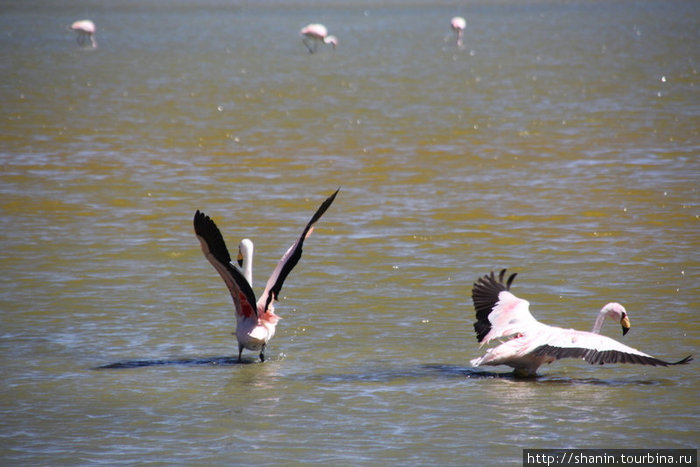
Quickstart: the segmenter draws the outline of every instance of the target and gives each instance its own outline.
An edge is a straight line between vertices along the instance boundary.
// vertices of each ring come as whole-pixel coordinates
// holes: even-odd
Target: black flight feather
[[[198,210],[197,209],[193,221],[195,233],[206,242],[210,252],[218,262],[222,264],[231,275],[239,289],[244,294],[252,309],[257,313],[256,298],[252,288],[241,272],[236,267],[231,264],[231,258],[221,233],[217,226],[211,218]]]
[[[306,237],[309,231],[312,227],[326,211],[333,202],[340,189],[339,187],[335,192],[322,203],[304,229],[296,244],[292,253],[283,267],[277,279],[271,288],[265,304],[264,310],[267,310],[273,299],[277,300],[285,279],[298,262],[301,257],[303,244]]]
[[[477,321],[474,324],[478,342],[481,342],[491,329],[491,324],[488,317],[498,301],[498,297],[501,292],[510,290],[510,286],[518,273],[511,274],[505,283],[503,282],[507,269],[502,269],[499,274],[497,279],[493,271],[491,273],[480,278],[474,283],[472,290],[472,298],[476,312],[476,317]]]
[[[577,348],[559,347],[548,345],[542,345],[534,350],[532,355],[537,356],[550,356],[557,359],[566,358],[582,358],[591,364],[622,363],[638,364],[656,366],[669,366],[682,364],[686,364],[692,360],[692,356],[688,356],[681,360],[676,362],[668,362],[654,357],[627,353],[615,350],[598,351],[594,349],[584,348]]]

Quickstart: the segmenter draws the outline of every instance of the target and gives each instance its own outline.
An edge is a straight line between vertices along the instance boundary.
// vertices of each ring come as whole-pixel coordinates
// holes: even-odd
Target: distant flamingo
[[[81,20],[73,22],[69,29],[77,32],[77,41],[80,46],[85,46],[89,40],[90,47],[95,48],[97,47],[97,43],[95,37],[94,37],[96,30],[95,24],[90,20]]]
[[[265,361],[264,353],[267,342],[274,336],[277,323],[281,319],[274,311],[274,301],[277,300],[284,281],[301,257],[303,242],[313,232],[313,226],[333,202],[339,190],[333,194],[327,198],[317,210],[296,241],[286,252],[280,260],[266,284],[264,291],[257,302],[252,287],[252,261],[253,245],[250,240],[244,239],[239,247],[238,263],[243,267],[243,273],[231,263],[231,258],[219,229],[209,217],[197,210],[194,217],[194,229],[204,255],[223,279],[231,294],[236,312],[236,334],[239,352],[238,357],[240,362],[243,348],[259,352],[260,361]]]
[[[472,294],[477,320],[474,324],[478,342],[483,345],[494,339],[506,339],[500,345],[487,351],[482,357],[471,360],[471,365],[507,365],[514,368],[514,375],[524,377],[535,376],[539,366],[563,358],[581,358],[592,364],[617,363],[628,363],[657,366],[667,366],[687,363],[693,359],[689,356],[677,362],[666,362],[622,344],[610,338],[598,334],[606,317],[610,317],[620,321],[624,334],[629,330],[630,324],[626,310],[618,303],[609,303],[600,311],[593,328],[593,332],[588,332],[549,326],[539,322],[530,314],[528,302],[517,297],[509,292],[510,286],[516,275],[512,274],[504,284],[503,280],[506,270],[500,272],[497,280],[493,272],[474,283]]]
[[[466,20],[462,17],[456,16],[451,19],[451,27],[457,35],[457,44],[460,48],[462,45],[463,32],[466,27]]]
[[[329,35],[326,27],[322,24],[316,23],[312,23],[301,29],[300,34],[303,36],[302,41],[312,55],[316,51],[319,43],[331,44],[334,49],[335,49],[338,43],[338,39],[333,35]]]

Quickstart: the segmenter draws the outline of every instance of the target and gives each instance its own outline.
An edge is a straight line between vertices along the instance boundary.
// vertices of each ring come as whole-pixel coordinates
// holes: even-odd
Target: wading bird
[[[94,23],[90,20],[80,20],[73,23],[69,27],[69,29],[77,33],[77,43],[81,46],[89,45],[92,48],[97,48],[97,43],[95,37],[96,28]]]
[[[525,377],[535,376],[539,366],[563,358],[581,358],[592,364],[619,363],[630,363],[657,366],[667,366],[687,363],[692,360],[692,355],[673,363],[661,360],[609,338],[598,334],[606,317],[613,318],[622,325],[623,335],[629,330],[630,325],[628,316],[623,306],[616,303],[609,303],[600,311],[594,325],[593,332],[578,331],[551,326],[538,322],[529,312],[529,302],[517,297],[509,291],[516,274],[510,275],[506,282],[503,281],[506,272],[503,268],[497,280],[493,272],[489,275],[484,276],[474,283],[472,294],[477,320],[474,324],[478,342],[483,345],[494,339],[506,339],[502,344],[490,349],[481,357],[470,361],[473,366],[490,365],[507,365],[513,367],[515,376]]]
[[[252,287],[252,242],[245,238],[240,244],[238,261],[243,267],[243,273],[231,263],[231,259],[221,233],[213,220],[197,209],[193,219],[195,233],[200,243],[203,254],[222,278],[229,290],[235,307],[237,325],[236,332],[240,362],[243,349],[259,351],[260,360],[265,361],[265,346],[275,333],[276,326],[280,318],[274,311],[274,301],[277,300],[284,281],[301,257],[304,240],[312,233],[314,224],[325,212],[335,199],[339,189],[322,203],[297,239],[282,257],[267,282],[263,292],[257,302]]]
[[[322,24],[316,23],[312,23],[302,28],[300,32],[304,44],[307,48],[309,52],[313,54],[317,49],[318,43],[331,44],[334,50],[337,46],[338,40],[334,35],[329,35],[326,27]]]
[[[463,32],[466,27],[466,20],[462,17],[456,16],[451,19],[451,27],[453,31],[457,34],[457,44],[460,48],[462,45]]]

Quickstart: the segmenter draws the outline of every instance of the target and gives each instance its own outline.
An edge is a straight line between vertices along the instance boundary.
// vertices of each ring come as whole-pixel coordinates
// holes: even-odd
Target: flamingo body
[[[85,19],[87,20],[83,20],[75,21],[69,28],[77,33],[77,41],[80,46],[86,46],[89,42],[90,48],[97,48],[97,43],[95,37],[96,27],[93,21]]]
[[[261,361],[265,360],[264,351],[266,345],[275,334],[276,326],[281,318],[274,311],[274,301],[278,299],[284,281],[301,257],[304,240],[313,232],[313,226],[333,202],[339,189],[321,204],[298,238],[283,255],[267,282],[264,290],[257,301],[252,286],[252,241],[244,239],[239,248],[239,263],[243,263],[243,273],[231,263],[231,258],[220,231],[212,219],[197,209],[193,220],[195,233],[200,243],[203,254],[219,274],[228,288],[232,298],[236,314],[236,335],[239,347],[239,362],[243,349],[259,351]],[[251,265],[247,267],[246,262]]]
[[[592,332],[581,331],[546,325],[536,320],[529,311],[529,302],[519,298],[508,290],[516,274],[512,274],[504,283],[505,269],[500,272],[497,280],[493,272],[479,279],[473,286],[472,294],[477,320],[474,324],[478,342],[483,346],[494,339],[507,339],[502,344],[490,349],[481,357],[471,360],[473,366],[490,365],[507,365],[513,367],[516,376],[535,376],[538,368],[542,365],[563,358],[581,358],[592,364],[619,363],[630,363],[657,366],[667,366],[687,363],[693,359],[689,356],[677,362],[666,362],[605,336],[598,334],[606,317],[618,319],[623,329],[623,335],[629,330],[630,324],[626,310],[618,303],[609,303],[602,308],[597,318]]]

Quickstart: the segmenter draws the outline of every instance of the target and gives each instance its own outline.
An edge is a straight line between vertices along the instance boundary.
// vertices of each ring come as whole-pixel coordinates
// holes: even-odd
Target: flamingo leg
[[[315,47],[312,49],[308,42],[309,42],[308,38],[304,37],[303,40],[304,45],[306,46],[310,54],[313,54],[315,50]],[[315,46],[315,42],[314,40],[314,44]]]

